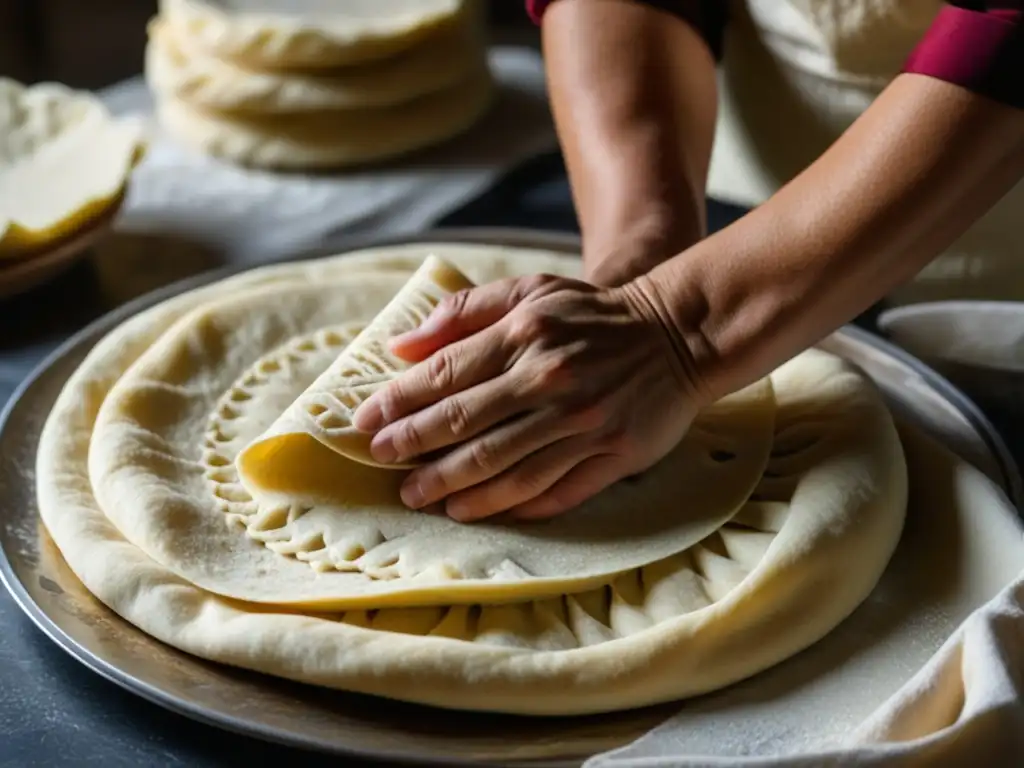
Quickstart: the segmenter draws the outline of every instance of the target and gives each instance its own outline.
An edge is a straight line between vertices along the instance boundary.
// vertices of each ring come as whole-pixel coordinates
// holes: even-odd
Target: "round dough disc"
[[[362,110],[350,110],[313,114],[241,116],[200,111],[177,99],[161,100],[157,107],[160,120],[169,133],[186,143],[212,156],[243,165],[281,169],[307,169],[351,166],[393,159],[450,139],[466,131],[480,119],[491,105],[495,88],[489,70],[482,68],[455,86],[396,106]]]
[[[372,269],[391,270],[440,248],[477,282],[502,276],[514,262],[520,271],[553,271],[558,258],[526,251],[412,246],[328,261],[265,268],[171,299],[131,319],[97,345],[63,390],[44,426],[37,467],[37,486],[43,520],[70,567],[93,594],[120,615],[162,641],[203,658],[318,685],[444,707],[539,715],[574,714],[631,708],[703,693],[753,675],[816,642],[847,616],[873,589],[900,536],[906,507],[906,465],[891,418],[874,386],[856,370],[832,356],[809,351],[771,375],[778,408],[772,457],[749,503],[726,525],[686,551],[615,578],[605,586],[558,598],[503,605],[398,608],[307,616],[222,598],[196,587],[128,542],[107,516],[93,494],[86,467],[96,417],[111,388],[176,321],[206,303],[256,287],[293,285],[297,290]]]
[[[160,13],[181,35],[214,56],[236,60],[257,69],[323,68],[356,65],[384,59],[401,53],[456,22],[467,6],[477,5],[478,0],[348,0],[342,3],[331,0],[160,0]]]
[[[161,19],[152,21],[146,53],[146,79],[151,89],[162,99],[176,99],[206,111],[280,114],[393,106],[451,87],[485,65],[485,50],[479,30],[468,18],[394,57],[362,66],[308,71],[260,71],[247,68],[230,60],[220,59],[196,46]]]
[[[768,460],[775,404],[767,379],[702,412],[681,445],[642,477],[613,486],[570,513],[533,525],[492,522],[470,525],[404,508],[397,494],[404,472],[371,466],[352,441],[310,431],[316,425],[293,419],[294,431],[260,443],[267,446],[257,479],[272,486],[249,495],[233,465],[242,449],[261,436],[295,400],[301,410],[315,382],[336,361],[344,369],[352,358],[345,346],[358,347],[359,329],[410,287],[436,260],[431,257],[416,274],[354,277],[301,290],[291,286],[263,289],[206,305],[177,322],[113,387],[97,420],[90,449],[90,476],[100,504],[124,535],[147,554],[204,589],[232,598],[322,611],[404,605],[517,601],[574,591],[683,550],[720,528],[747,499]],[[411,305],[401,305],[393,314],[409,314]]]

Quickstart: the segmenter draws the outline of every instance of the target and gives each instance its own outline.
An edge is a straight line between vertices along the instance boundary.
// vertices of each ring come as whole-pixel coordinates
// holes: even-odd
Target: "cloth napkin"
[[[116,226],[119,233],[158,235],[216,249],[228,263],[257,262],[322,244],[335,236],[372,233],[393,235],[420,232],[487,189],[506,171],[531,157],[558,146],[547,102],[542,59],[537,50],[510,45],[492,47],[488,60],[501,92],[490,114],[464,136],[416,156],[376,167],[319,174],[282,173],[245,169],[206,156],[185,147],[161,130],[153,117],[153,98],[140,76],[102,92],[101,97],[115,115],[145,120],[152,131],[149,153],[133,175],[125,208]]]
[[[1024,765],[1024,542],[1015,509],[991,480],[914,428],[901,427],[910,472],[911,496],[907,525],[894,558],[874,593],[846,622],[802,654],[735,687],[685,704],[677,715],[628,746],[590,759],[585,768],[700,768],[722,766],[769,768],[841,765],[911,767]]]

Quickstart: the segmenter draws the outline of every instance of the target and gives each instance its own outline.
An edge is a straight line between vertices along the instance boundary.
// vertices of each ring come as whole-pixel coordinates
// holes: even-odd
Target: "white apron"
[[[907,56],[923,36],[942,4],[941,0],[739,0],[732,3],[732,15],[726,35],[724,59],[719,71],[720,108],[709,176],[709,196],[743,206],[757,206],[819,156],[860,115],[901,68]],[[1024,300],[1024,186],[1022,182],[911,283],[895,291],[888,302],[899,304],[954,298]]]

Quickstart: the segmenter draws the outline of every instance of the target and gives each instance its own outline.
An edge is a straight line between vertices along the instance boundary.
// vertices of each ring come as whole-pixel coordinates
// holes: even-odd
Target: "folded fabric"
[[[816,768],[823,766],[914,768],[1024,765],[1024,581],[1021,528],[1011,504],[980,473],[933,442],[903,431],[911,469],[912,505],[914,477],[918,477],[917,524],[912,510],[902,545],[874,597],[875,601],[800,658],[706,704],[685,705],[681,712],[632,744],[589,760],[584,768]],[[988,580],[1003,575],[1011,584],[991,590],[989,599],[964,618],[941,644],[931,635],[965,605],[951,603],[951,595],[986,569]],[[903,670],[938,646],[916,672],[908,675]],[[858,715],[872,699],[881,702],[873,711]],[[940,588],[934,580],[945,577],[948,583]],[[976,598],[988,587],[970,590]]]

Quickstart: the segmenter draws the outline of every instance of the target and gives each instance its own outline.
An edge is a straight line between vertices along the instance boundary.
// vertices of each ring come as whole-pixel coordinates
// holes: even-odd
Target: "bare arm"
[[[704,189],[714,131],[716,94],[714,61],[707,45],[687,22],[667,12],[630,0],[558,0],[547,9],[542,27],[550,94],[558,134],[565,156],[583,236],[586,276],[593,282],[606,285],[621,284],[698,241],[705,233]]]
[[[584,282],[536,276],[489,284],[446,300],[423,326],[392,343],[398,355],[423,362],[367,400],[356,415],[357,427],[376,434],[370,448],[381,462],[446,451],[442,457],[411,472],[402,487],[403,498],[412,508],[444,500],[446,512],[457,520],[477,519],[504,511],[518,518],[544,518],[574,507],[617,480],[649,468],[679,442],[700,407],[763,376],[869,306],[940,253],[1024,176],[1024,111],[925,75],[904,73],[822,157],[765,203],[736,223],[617,288],[597,288]]]
[[[1002,105],[954,85],[920,75],[906,74],[900,76],[823,156],[758,209],[625,288],[662,320],[702,399],[715,397],[758,378],[839,327],[918,271],[958,237],[1024,176],[1024,110]]]

